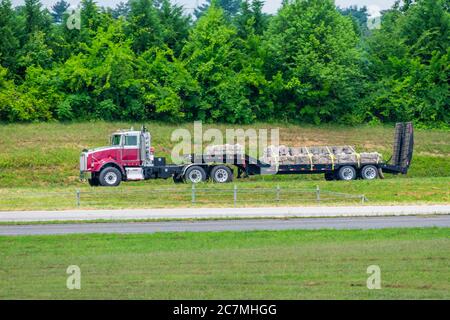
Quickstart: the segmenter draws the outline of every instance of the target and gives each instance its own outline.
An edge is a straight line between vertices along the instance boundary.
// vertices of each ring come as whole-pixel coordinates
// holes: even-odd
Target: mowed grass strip
[[[245,181],[237,184],[237,199],[236,206],[243,207],[255,206],[318,205],[356,205],[361,204],[361,198],[355,196],[363,194],[369,201],[364,204],[413,204],[450,203],[450,185],[447,178],[437,178],[421,179],[417,178],[367,182],[363,181],[342,182],[310,181]],[[0,210],[51,210],[62,209],[135,208],[190,207],[228,207],[234,205],[233,185],[202,184],[196,187],[195,205],[192,201],[192,190],[190,185],[173,185],[169,188],[151,183],[137,186],[133,183],[124,184],[117,188],[48,188],[44,190],[24,188],[14,188],[0,189]],[[316,186],[320,186],[320,203],[316,199]],[[80,207],[77,206],[76,190],[80,190]],[[338,192],[343,192],[354,196],[350,198]],[[277,187],[279,188],[277,199]]]
[[[93,235],[0,237],[0,298],[5,299],[184,299],[422,299],[450,299],[450,228],[426,228],[420,229],[354,230],[280,231],[193,233],[170,233],[134,235]],[[66,270],[69,265],[78,265],[81,269],[81,290],[67,290],[66,285]],[[366,286],[368,275],[366,271],[369,265],[378,265],[381,269],[381,290],[369,290]]]
[[[361,205],[361,198],[355,196],[363,195],[369,200],[364,203],[370,205],[385,204],[441,204],[450,203],[450,179],[445,177],[427,178],[402,178],[370,181],[358,180],[348,182],[338,181],[309,180],[298,177],[288,176],[292,179],[283,179],[284,177],[273,176],[260,179],[244,179],[236,182],[237,190],[237,199],[236,206],[242,207],[261,206],[279,206],[344,205]],[[170,182],[158,180],[139,183],[131,182],[122,184],[115,188],[92,188],[86,185],[78,188],[71,187],[15,188],[0,188],[0,210],[55,210],[59,209],[140,208],[187,207],[227,207],[234,206],[234,184],[221,185],[207,182],[196,186],[195,204],[192,203],[192,187],[188,184],[175,184]],[[316,189],[319,185],[321,202],[316,201]],[[80,191],[80,207],[77,206],[77,190]],[[350,198],[334,193],[342,193],[349,194],[356,197]],[[280,187],[277,199],[277,187]]]

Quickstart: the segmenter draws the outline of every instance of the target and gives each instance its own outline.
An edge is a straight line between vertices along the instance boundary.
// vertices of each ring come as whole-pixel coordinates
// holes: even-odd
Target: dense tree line
[[[263,0],[213,0],[198,8],[193,17],[186,15],[183,8],[166,0],[131,0],[121,3],[115,8],[101,8],[92,0],[82,0],[80,8],[80,28],[67,28],[72,17],[67,1],[59,0],[49,11],[37,0],[25,0],[25,5],[13,8],[10,0],[0,0],[0,120],[4,122],[101,119],[110,120],[137,120],[154,119],[168,121],[204,120],[208,122],[249,123],[259,120],[270,121],[358,123],[410,120],[430,126],[447,126],[450,122],[449,71],[450,61],[450,16],[448,0],[409,0],[398,2],[383,14],[380,28],[372,31],[367,28],[367,8],[336,8],[333,0],[285,0],[276,15],[262,13]]]

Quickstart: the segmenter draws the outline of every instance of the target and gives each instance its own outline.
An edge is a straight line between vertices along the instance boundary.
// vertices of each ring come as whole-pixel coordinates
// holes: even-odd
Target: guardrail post
[[[80,191],[78,190],[76,190],[76,206],[79,207],[80,207]]]
[[[316,187],[316,197],[317,201],[320,201],[321,200],[320,195],[320,189],[318,184]]]
[[[361,198],[361,203],[364,204],[365,202],[365,195],[362,195]]]
[[[191,198],[192,204],[195,204],[196,202],[196,193],[195,184],[192,184],[192,191]]]
[[[235,183],[234,188],[234,206],[236,206],[237,200],[237,186]]]
[[[280,187],[281,186],[277,185],[276,190],[276,201],[279,202],[280,200]]]

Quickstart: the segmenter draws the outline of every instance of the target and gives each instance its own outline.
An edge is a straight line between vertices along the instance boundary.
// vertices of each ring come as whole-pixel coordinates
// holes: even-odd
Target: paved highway
[[[338,218],[311,218],[289,219],[258,219],[236,220],[194,221],[174,221],[164,222],[128,223],[90,223],[68,224],[45,224],[23,225],[4,225],[0,226],[0,235],[52,235],[67,234],[90,233],[144,233],[167,232],[181,232],[188,231],[192,232],[211,231],[236,231],[269,230],[312,229],[369,229],[392,228],[433,227],[450,227],[450,215],[443,215],[441,216],[408,216],[386,217],[360,217]]]

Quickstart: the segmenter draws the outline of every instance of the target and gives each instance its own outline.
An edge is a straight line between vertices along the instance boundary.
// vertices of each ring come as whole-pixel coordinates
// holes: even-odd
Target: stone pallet
[[[356,153],[354,148],[351,146],[325,146],[303,147],[294,147],[280,146],[278,149],[274,146],[270,146],[264,150],[264,153],[260,160],[266,163],[283,165],[328,164],[363,163],[376,163],[380,162],[382,158],[380,153],[372,152]]]
[[[302,147],[289,147],[282,145],[277,148],[276,146],[270,146],[265,149],[260,161],[270,164],[289,165],[339,164],[352,163],[379,163],[382,159],[381,154],[376,152],[366,153],[356,153],[352,146],[324,146]],[[239,156],[243,157],[245,152],[243,147],[238,144],[226,144],[224,145],[216,145],[208,146],[205,150],[205,155],[213,157]]]
[[[244,149],[241,145],[237,144],[227,144],[223,145],[213,145],[206,147],[205,151],[205,155],[209,157],[222,159],[228,157],[232,157],[236,156],[241,158],[245,158],[244,157],[245,152]]]
[[[224,145],[213,145],[206,147],[205,152],[205,154],[213,154],[240,153],[244,153],[244,149],[241,145],[237,144],[226,144]]]

